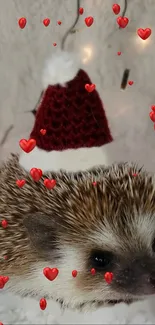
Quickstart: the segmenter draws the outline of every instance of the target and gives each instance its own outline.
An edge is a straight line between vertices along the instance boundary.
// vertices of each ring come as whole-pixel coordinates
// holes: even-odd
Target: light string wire
[[[61,49],[64,50],[65,44],[66,41],[68,36],[71,34],[75,33],[76,32],[75,27],[77,24],[79,20],[80,12],[79,14],[80,4],[80,0],[77,0],[77,15],[74,23],[73,24],[65,34],[62,39],[61,45]],[[121,83],[121,89],[125,89],[127,85],[128,80],[130,71],[129,69],[125,69],[123,75]],[[124,0],[124,8],[122,13],[122,17],[124,17],[126,13],[128,5],[128,0]],[[121,28],[120,26],[119,29]]]
[[[125,69],[123,73],[123,75],[120,88],[124,90],[126,88],[130,72],[130,69]],[[124,0],[124,8],[122,13],[122,17],[124,17],[126,13],[128,5],[128,0]],[[120,26],[119,29],[121,28]]]
[[[126,13],[128,5],[128,0],[124,0],[124,8],[122,13],[122,17],[124,17]]]
[[[80,12],[79,14],[80,4],[80,0],[77,0],[77,15],[75,21],[72,25],[67,31],[64,35],[62,39],[61,45],[61,49],[64,50],[65,44],[66,41],[68,36],[71,34],[75,33],[77,31],[74,29],[77,24],[79,20]]]

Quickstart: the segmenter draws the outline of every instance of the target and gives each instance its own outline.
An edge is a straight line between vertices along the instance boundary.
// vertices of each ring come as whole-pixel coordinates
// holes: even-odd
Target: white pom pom
[[[51,57],[49,60],[47,60],[43,74],[43,86],[45,90],[49,85],[54,85],[59,84],[63,86],[68,82],[75,78],[79,70],[80,65],[79,62],[78,58],[73,54],[66,52],[59,52]]]

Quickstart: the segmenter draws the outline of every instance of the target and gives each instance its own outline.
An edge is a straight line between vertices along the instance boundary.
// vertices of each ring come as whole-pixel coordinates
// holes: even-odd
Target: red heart
[[[144,40],[145,40],[150,36],[152,31],[151,30],[150,28],[146,28],[146,29],[139,28],[137,31],[138,36]]]
[[[21,180],[17,180],[16,183],[19,188],[21,188],[25,185],[26,181],[23,179]]]
[[[152,105],[151,108],[153,111],[154,113],[155,111],[155,105]]]
[[[45,130],[47,129],[41,129],[40,132],[42,135],[45,135],[47,131]]]
[[[53,43],[53,46],[56,46],[57,44],[58,43]]]
[[[127,25],[129,21],[130,20],[126,17],[122,17],[120,15],[117,19],[117,21],[118,25],[122,28],[125,28]]]
[[[2,278],[5,285],[9,280],[9,277],[7,276],[0,276],[0,278]]]
[[[87,84],[86,83],[85,88],[88,92],[91,92],[95,89],[96,85],[94,84]]]
[[[94,22],[94,18],[90,16],[91,17],[86,17],[85,20],[85,24],[88,26],[86,27],[90,27],[93,23]]]
[[[84,10],[81,6],[79,9],[79,14],[82,15],[84,11]]]
[[[128,83],[130,86],[133,85],[134,82],[130,80],[129,82],[128,80]]]
[[[46,188],[50,189],[54,188],[56,184],[56,180],[52,179],[53,180],[47,179],[44,180],[44,186],[45,184]]]
[[[48,27],[50,23],[50,19],[49,18],[45,18],[43,21],[44,26],[47,27]]]
[[[119,14],[120,10],[120,6],[117,4],[113,4],[112,9],[113,11],[116,15]]]
[[[3,220],[2,219],[1,224],[4,229],[7,228],[8,224],[7,220]]]
[[[62,22],[61,21],[57,21],[58,25],[61,25]]]
[[[133,173],[132,176],[135,177],[139,175],[137,173]]]
[[[73,270],[72,272],[72,276],[75,277],[77,276],[77,270]]]
[[[37,168],[33,168],[30,170],[30,174],[34,181],[37,181],[35,182],[39,181],[42,176],[42,170]]]
[[[43,269],[43,273],[48,280],[52,281],[58,276],[59,270],[56,268],[52,268],[52,269],[48,267],[47,267]]]
[[[25,17],[23,17],[19,19],[18,22],[20,28],[23,29],[24,29],[24,28],[26,25],[27,21]]]
[[[149,114],[150,118],[154,123],[155,121],[155,112],[153,111],[152,110]]]
[[[105,281],[109,284],[112,282],[113,278],[113,273],[111,272],[106,272],[104,276]]]
[[[97,185],[97,182],[95,182],[91,183],[95,186]]]
[[[5,285],[5,284],[2,278],[0,276],[0,289],[3,289]]]
[[[21,139],[19,143],[20,146],[22,150],[26,152],[27,153],[31,152],[34,148],[36,145],[36,140],[34,139],[25,140],[27,139]]]
[[[41,298],[40,301],[39,305],[40,303],[40,308],[43,310],[45,310],[47,305],[46,299],[45,298]]]
[[[117,55],[120,56],[121,54],[120,50],[119,52],[118,50]]]
[[[94,275],[96,274],[96,272],[95,268],[92,268],[91,270],[91,274]]]
[[[4,288],[5,284],[9,281],[9,277],[7,276],[0,276],[0,289]]]

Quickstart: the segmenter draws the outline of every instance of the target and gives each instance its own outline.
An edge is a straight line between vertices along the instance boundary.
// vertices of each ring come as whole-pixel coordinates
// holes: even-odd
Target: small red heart
[[[94,275],[96,274],[96,271],[93,267],[91,270],[91,274]]]
[[[25,184],[27,182],[23,179],[19,180],[17,180],[16,183],[19,188],[22,188]]]
[[[72,272],[72,276],[75,277],[77,276],[77,270],[73,270]]]
[[[23,29],[25,28],[27,21],[25,17],[23,17],[19,19],[18,22],[20,28]]]
[[[154,123],[155,121],[155,112],[153,111],[152,110],[149,114],[150,118]]]
[[[79,9],[79,14],[82,15],[84,11],[84,10],[81,6]]]
[[[94,18],[90,16],[91,17],[86,17],[85,20],[85,24],[88,26],[86,27],[90,27],[93,23],[94,22]]]
[[[133,173],[132,176],[135,177],[139,175],[137,173]]]
[[[34,181],[38,182],[42,176],[42,170],[37,168],[33,168],[30,170],[30,174]]]
[[[45,135],[47,131],[45,130],[47,129],[41,129],[40,132],[42,135]]]
[[[31,152],[34,148],[36,145],[36,140],[34,139],[25,140],[27,139],[21,139],[19,143],[20,146],[22,150],[26,152],[27,153]]]
[[[88,92],[91,92],[95,89],[96,85],[94,84],[87,84],[86,83],[85,88]]]
[[[151,108],[154,113],[155,111],[155,105],[152,105]]]
[[[128,80],[128,83],[130,86],[133,85],[134,82],[130,80],[129,82]]]
[[[59,270],[56,268],[51,268],[47,267],[43,269],[43,273],[48,280],[52,281],[58,276]]]
[[[122,17],[120,15],[117,19],[117,21],[118,25],[122,28],[125,28],[127,25],[129,21],[130,20],[126,17]]]
[[[53,46],[56,46],[57,44],[58,43],[53,43]]]
[[[57,21],[58,25],[61,25],[63,23],[61,21]]]
[[[5,284],[9,281],[9,277],[7,276],[0,276],[2,277]]]
[[[112,9],[115,15],[116,13],[116,15],[119,14],[120,10],[120,8],[119,4],[113,4]]]
[[[3,282],[3,278],[2,280],[0,276],[0,289],[3,289],[5,285],[4,280]]]
[[[44,180],[44,185],[47,187],[45,188],[52,189],[54,188],[56,184],[56,180],[52,179],[53,180],[47,179]]]
[[[47,306],[47,302],[45,298],[41,298],[39,303],[40,305],[40,309],[45,310]]]
[[[152,32],[150,28],[146,28],[146,29],[139,28],[137,31],[138,36],[144,40],[146,40],[146,39],[150,37],[148,36],[150,36]]]
[[[118,50],[117,55],[120,56],[121,54],[120,50],[119,52]]]
[[[4,229],[7,228],[8,224],[7,219],[6,221],[5,219],[1,221],[1,225]]]
[[[45,18],[43,21],[44,26],[47,27],[48,27],[50,23],[50,19],[49,18]]]
[[[104,276],[105,281],[109,284],[112,282],[113,278],[113,273],[111,272],[106,272]]]
[[[97,182],[95,182],[91,183],[95,186],[97,185]]]
[[[9,277],[7,276],[0,276],[0,289],[3,289],[5,285],[9,280]]]

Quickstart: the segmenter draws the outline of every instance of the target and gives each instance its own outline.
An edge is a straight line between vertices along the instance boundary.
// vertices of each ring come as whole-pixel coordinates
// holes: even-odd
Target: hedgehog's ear
[[[35,215],[31,214],[26,215],[23,222],[27,230],[28,236],[30,239],[31,243],[39,253],[45,255],[57,250],[58,249],[57,244],[58,244],[58,240],[57,235],[58,225],[55,219],[57,219],[50,216],[49,216],[42,214],[38,212],[39,213],[33,214]]]

